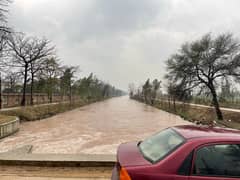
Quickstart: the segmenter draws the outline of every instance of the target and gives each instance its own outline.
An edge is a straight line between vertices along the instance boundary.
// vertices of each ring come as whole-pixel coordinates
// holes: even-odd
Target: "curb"
[[[1,153],[0,156],[0,165],[19,166],[31,166],[58,167],[114,167],[116,160],[116,155],[97,155],[91,154],[93,155],[85,154],[32,154],[31,152],[32,148],[31,144],[5,153]]]

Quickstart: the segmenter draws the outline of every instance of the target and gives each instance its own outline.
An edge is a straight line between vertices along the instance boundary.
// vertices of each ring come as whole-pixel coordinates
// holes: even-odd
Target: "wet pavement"
[[[189,122],[185,121],[178,116],[168,113],[144,104],[131,100],[127,97],[119,97],[89,105],[49,118],[39,121],[22,123],[19,132],[7,138],[0,140],[0,152],[4,152],[9,150],[27,145],[33,145],[33,153],[50,153],[77,154],[81,153],[92,154],[115,154],[117,147],[120,143],[131,141],[137,141],[145,138],[167,127],[176,125],[189,124]]]

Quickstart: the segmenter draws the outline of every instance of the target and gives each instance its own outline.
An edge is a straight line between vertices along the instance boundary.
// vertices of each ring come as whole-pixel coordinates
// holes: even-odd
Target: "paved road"
[[[240,109],[227,108],[221,107],[220,109],[224,111],[228,111],[240,113]],[[215,108],[213,106],[209,106],[197,104],[193,104],[191,102],[189,105],[198,107],[211,108]]]
[[[185,121],[178,116],[171,114],[132,100],[127,97],[119,97],[85,106],[44,120],[32,122],[28,122],[21,124],[20,131],[16,134],[7,138],[0,140],[0,152],[2,152],[26,145],[33,145],[33,153],[59,153],[74,154],[78,153],[97,154],[115,154],[117,146],[121,143],[128,141],[135,141],[140,140],[164,128],[176,125],[189,124],[189,122]]]
[[[206,108],[215,108],[212,106],[204,105],[200,104],[188,103],[184,103],[189,105],[192,106]],[[228,111],[240,113],[240,109],[229,108],[221,107],[220,109],[224,111]],[[174,102],[178,104],[183,104],[183,102],[179,101]],[[158,99],[160,100],[156,100],[159,102],[163,101],[164,100]],[[165,102],[167,102],[168,104],[168,102],[166,99]]]

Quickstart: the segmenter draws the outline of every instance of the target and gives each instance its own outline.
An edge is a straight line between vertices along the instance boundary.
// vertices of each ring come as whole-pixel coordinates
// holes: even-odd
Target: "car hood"
[[[123,167],[132,166],[136,166],[151,165],[151,163],[145,159],[140,151],[138,146],[138,142],[133,142],[129,143],[121,144],[118,149],[118,160],[121,166]]]

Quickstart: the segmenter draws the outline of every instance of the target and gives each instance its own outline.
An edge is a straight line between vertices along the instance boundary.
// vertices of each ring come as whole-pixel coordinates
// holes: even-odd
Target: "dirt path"
[[[7,138],[0,140],[0,152],[2,152],[26,145],[33,145],[33,153],[62,153],[73,154],[77,153],[98,154],[114,154],[118,145],[123,142],[140,140],[164,128],[175,125],[188,124],[189,122],[185,121],[179,117],[135,101],[131,100],[127,97],[119,97],[82,107],[44,120],[32,122],[23,123],[20,128],[20,131],[16,134]]]

